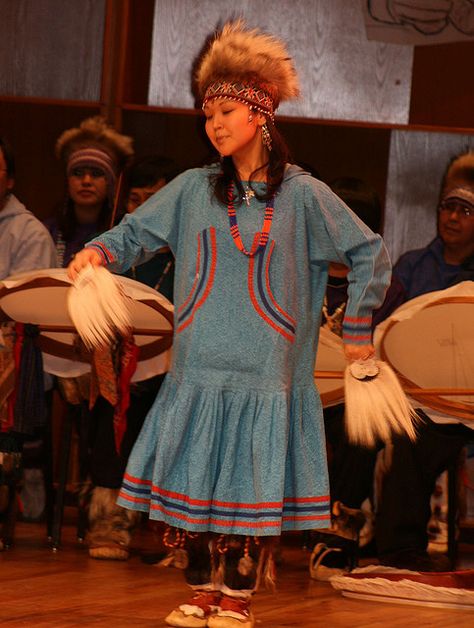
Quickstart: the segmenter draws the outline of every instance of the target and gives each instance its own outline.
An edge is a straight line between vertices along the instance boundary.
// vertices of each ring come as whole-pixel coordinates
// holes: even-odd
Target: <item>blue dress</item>
[[[174,298],[175,316],[173,363],[131,454],[118,502],[123,507],[148,512],[150,517],[187,530],[249,535],[278,535],[282,531],[328,527],[330,506],[322,407],[312,378],[329,260],[342,262],[351,267],[344,332],[347,343],[370,343],[371,312],[382,301],[390,275],[390,262],[381,238],[370,231],[329,188],[295,166],[288,166],[282,186],[276,197],[270,239],[263,250],[250,259],[237,248],[230,233],[227,209],[213,198],[209,177],[214,167],[189,170],[172,181],[116,227],[88,245],[96,247],[112,270],[123,270],[152,255],[159,248],[168,244],[176,259]],[[244,245],[250,250],[256,231],[262,227],[265,204],[255,199],[237,206],[237,218]]]

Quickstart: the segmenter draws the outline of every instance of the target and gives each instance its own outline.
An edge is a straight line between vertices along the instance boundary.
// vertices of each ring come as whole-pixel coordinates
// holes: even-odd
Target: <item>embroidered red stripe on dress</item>
[[[215,275],[217,251],[216,242],[216,238],[215,227],[209,228],[211,244],[211,264],[206,287],[203,294],[199,300],[194,306],[191,312],[187,318],[176,330],[179,333],[189,326],[193,320],[196,312],[203,304],[206,300],[213,286]]]
[[[293,318],[279,306],[275,299],[271,290],[269,278],[269,269],[271,257],[274,249],[275,243],[271,242],[270,248],[265,267],[265,276],[266,286],[267,292],[270,298],[272,303],[279,313],[283,315],[293,326],[296,326],[296,320]]]
[[[167,510],[159,504],[152,504],[150,510],[156,510],[168,516],[190,523],[205,525],[213,524],[217,526],[232,527],[242,527],[252,529],[256,529],[269,527],[280,528],[280,521],[266,521],[252,522],[236,520],[228,520],[214,519],[209,517],[203,518],[193,518],[183,514]]]
[[[329,495],[325,496],[303,497],[294,498],[290,498],[288,497],[284,498],[284,503],[308,503],[321,502],[328,501],[329,503],[330,499]]]
[[[276,323],[269,318],[262,309],[259,304],[256,297],[253,285],[254,283],[254,265],[255,267],[254,256],[249,259],[248,284],[248,288],[251,301],[256,311],[262,319],[272,327],[276,331],[284,337],[289,341],[293,343],[295,339],[294,336],[288,333],[283,329],[279,327]]]
[[[344,319],[344,322],[358,323],[368,325],[370,326],[372,322],[372,318],[370,317],[365,317],[361,318],[353,317],[346,316]]]
[[[181,313],[187,306],[190,302],[195,292],[196,288],[199,278],[200,262],[201,256],[201,241],[198,233],[197,251],[196,270],[195,276],[191,290],[188,296],[181,306],[178,309],[178,313]]]

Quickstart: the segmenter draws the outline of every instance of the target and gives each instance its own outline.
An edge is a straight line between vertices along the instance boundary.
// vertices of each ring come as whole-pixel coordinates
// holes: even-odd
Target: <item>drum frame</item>
[[[447,400],[442,396],[469,396],[474,395],[474,389],[466,388],[439,388],[423,389],[404,375],[393,365],[386,351],[385,343],[389,330],[400,321],[391,321],[384,332],[383,336],[380,343],[380,355],[382,359],[388,363],[397,375],[406,394],[435,410],[443,412],[462,419],[474,420],[474,415],[472,406],[463,402]],[[420,311],[443,304],[450,303],[469,303],[474,304],[474,298],[467,296],[458,296],[454,297],[443,297],[425,305]]]
[[[77,334],[77,331],[73,325],[53,325],[37,324],[40,333],[36,341],[38,347],[44,352],[54,356],[80,363],[92,363],[92,353],[80,342],[71,344],[48,337],[46,332]],[[171,324],[171,329],[147,328],[132,328],[132,336],[157,336],[157,339],[145,345],[138,345],[138,360],[143,361],[156,357],[171,347],[173,340],[173,312],[168,310],[154,299],[134,299],[160,313]],[[63,287],[70,288],[72,284],[60,279],[42,276],[9,288],[5,286],[0,287],[0,300],[5,296],[28,289]],[[0,320],[5,322],[14,321],[0,306]],[[27,324],[30,321],[15,321]]]

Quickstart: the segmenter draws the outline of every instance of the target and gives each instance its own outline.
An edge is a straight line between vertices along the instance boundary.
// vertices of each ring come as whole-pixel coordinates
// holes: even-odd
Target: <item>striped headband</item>
[[[107,185],[109,201],[113,202],[117,177],[113,160],[109,154],[99,148],[93,147],[88,147],[73,152],[70,156],[67,163],[67,176],[71,175],[73,169],[80,167],[94,167],[99,168],[104,171]]]
[[[215,81],[208,86],[205,93],[203,101],[203,109],[210,100],[218,98],[223,98],[243,103],[249,105],[255,110],[269,117],[274,120],[274,105],[273,100],[267,92],[257,86],[239,82],[219,81]]]
[[[453,188],[443,194],[441,201],[442,203],[450,200],[454,200],[462,202],[474,208],[474,189],[462,186],[458,186],[460,187]]]

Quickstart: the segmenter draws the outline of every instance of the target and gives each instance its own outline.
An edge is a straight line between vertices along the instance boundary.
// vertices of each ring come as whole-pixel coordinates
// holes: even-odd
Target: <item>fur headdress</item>
[[[474,189],[474,151],[471,150],[454,158],[450,163],[445,173],[442,186],[442,196],[445,196],[449,192],[455,188],[467,186]]]
[[[226,98],[249,104],[256,110],[271,117],[281,101],[296,98],[299,94],[298,79],[294,65],[283,42],[268,34],[263,33],[257,29],[249,30],[241,19],[226,24],[210,44],[199,63],[196,74],[196,82],[203,104],[214,98]]]
[[[68,163],[73,153],[83,149],[95,149],[106,153],[111,160],[115,171],[118,171],[125,163],[127,159],[133,155],[132,138],[121,134],[107,124],[105,118],[100,116],[96,116],[84,120],[78,127],[69,129],[63,132],[56,142],[56,156]]]

